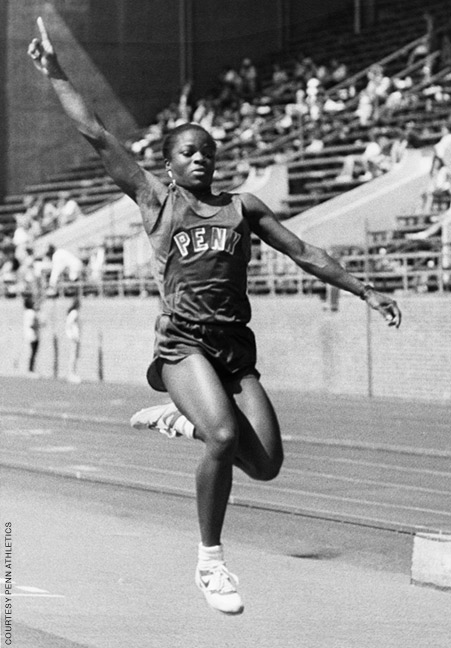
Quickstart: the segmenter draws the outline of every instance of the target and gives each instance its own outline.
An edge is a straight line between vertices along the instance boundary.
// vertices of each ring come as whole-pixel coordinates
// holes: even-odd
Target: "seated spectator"
[[[389,138],[386,134],[382,133],[377,134],[373,131],[370,135],[371,138],[364,151],[361,155],[350,155],[345,158],[341,172],[336,179],[337,182],[350,182],[355,179],[362,181],[368,181],[385,173],[393,168],[395,164],[400,162],[407,146],[407,140],[401,131],[395,133],[394,138]]]
[[[316,72],[316,67],[312,59],[312,58],[299,54],[295,62],[293,74],[295,80],[299,82],[306,83],[310,77],[315,76]]]
[[[81,210],[78,204],[74,198],[72,198],[70,192],[66,191],[61,191],[58,195],[58,199],[56,207],[58,211],[58,226],[61,227],[69,224],[75,221],[83,215]]]
[[[307,82],[306,89],[306,103],[308,107],[309,111],[310,119],[315,122],[321,118],[322,107],[321,94],[321,84],[319,80],[315,77],[311,77]]]
[[[346,107],[345,103],[342,100],[338,99],[335,100],[328,96],[324,102],[322,110],[326,113],[335,113],[344,111]]]
[[[330,62],[330,77],[331,85],[339,84],[343,81],[345,81],[348,76],[348,70],[346,64],[340,63],[337,59],[333,58]]]
[[[56,294],[57,284],[60,277],[66,272],[70,281],[77,281],[81,276],[83,268],[83,263],[76,255],[67,250],[61,248],[57,249],[53,245],[49,245],[46,256],[51,259],[51,271],[49,281],[49,291],[51,295]]]
[[[46,200],[43,205],[42,212],[42,218],[41,225],[43,234],[53,231],[58,227],[58,209],[55,203],[51,200]]]
[[[358,104],[355,114],[357,116],[360,126],[364,127],[368,126],[371,122],[373,115],[373,104],[371,98],[366,90],[362,90],[359,95]]]

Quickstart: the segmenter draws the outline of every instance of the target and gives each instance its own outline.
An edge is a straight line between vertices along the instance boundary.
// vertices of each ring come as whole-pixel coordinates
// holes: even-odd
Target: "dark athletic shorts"
[[[223,382],[228,382],[249,374],[260,375],[256,368],[256,346],[254,334],[245,324],[237,323],[207,323],[201,324],[184,320],[174,315],[168,315],[162,314],[157,319],[155,329],[155,339],[154,356],[147,372],[147,380],[151,387],[158,391],[167,391],[161,378],[161,367],[163,362],[176,363],[192,354],[201,354],[209,360]]]

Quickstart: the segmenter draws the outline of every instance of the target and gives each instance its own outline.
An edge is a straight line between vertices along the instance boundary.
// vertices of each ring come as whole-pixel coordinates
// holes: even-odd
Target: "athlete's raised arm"
[[[37,69],[50,79],[55,92],[65,112],[79,131],[97,151],[102,159],[107,172],[124,192],[136,201],[138,192],[150,187],[156,201],[162,201],[166,193],[165,185],[155,176],[145,171],[119,141],[115,136],[108,131],[77,89],[72,84],[59,62],[53,45],[48,34],[42,18],[38,18],[37,23],[41,38],[34,38],[28,48],[28,53]]]
[[[390,326],[400,327],[401,319],[401,313],[395,301],[389,297],[376,291],[349,273],[335,260],[321,248],[311,245],[300,239],[277,220],[272,212],[262,201],[251,194],[242,194],[241,198],[245,213],[251,228],[260,238],[272,247],[288,256],[301,268],[325,282],[347,291],[360,297],[367,302],[370,307],[380,312]]]

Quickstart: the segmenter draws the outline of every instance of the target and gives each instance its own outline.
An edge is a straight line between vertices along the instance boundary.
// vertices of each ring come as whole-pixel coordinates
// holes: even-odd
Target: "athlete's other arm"
[[[73,85],[60,65],[53,45],[49,37],[42,18],[38,18],[37,23],[41,38],[34,38],[28,47],[28,53],[37,69],[50,79],[55,92],[65,112],[74,123],[78,130],[98,152],[103,162],[107,172],[124,192],[135,200],[139,191],[150,185],[154,200],[161,204],[166,194],[166,187],[156,176],[145,171],[119,141],[105,128],[100,120],[79,92]]]
[[[245,213],[252,231],[258,235],[261,239],[272,247],[290,257],[299,267],[327,283],[349,292],[364,299],[370,307],[380,312],[386,320],[390,326],[400,327],[401,319],[401,313],[395,301],[387,296],[376,291],[371,287],[367,286],[358,279],[349,273],[335,260],[322,249],[305,242],[277,221],[271,210],[260,200],[252,194],[241,194],[241,198]]]

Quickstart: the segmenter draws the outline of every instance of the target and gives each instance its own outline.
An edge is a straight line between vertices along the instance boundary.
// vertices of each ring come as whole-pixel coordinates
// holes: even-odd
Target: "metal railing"
[[[363,281],[369,282],[382,292],[392,292],[399,291],[420,293],[431,292],[446,293],[451,292],[451,267],[445,267],[443,263],[443,253],[436,251],[378,254],[358,254],[342,256],[339,262],[352,274]],[[272,250],[265,250],[259,259],[252,260],[249,267],[248,280],[248,289],[250,294],[261,295],[296,295],[323,294],[326,286],[315,277],[303,271],[288,258]],[[148,270],[139,276],[126,277],[120,269],[113,278],[105,278],[101,281],[93,281],[88,278],[82,278],[75,282],[64,280],[59,281],[56,290],[56,297],[74,296],[111,297],[135,297],[158,296],[157,284]],[[0,279],[0,298],[17,297],[28,290],[13,280]]]

